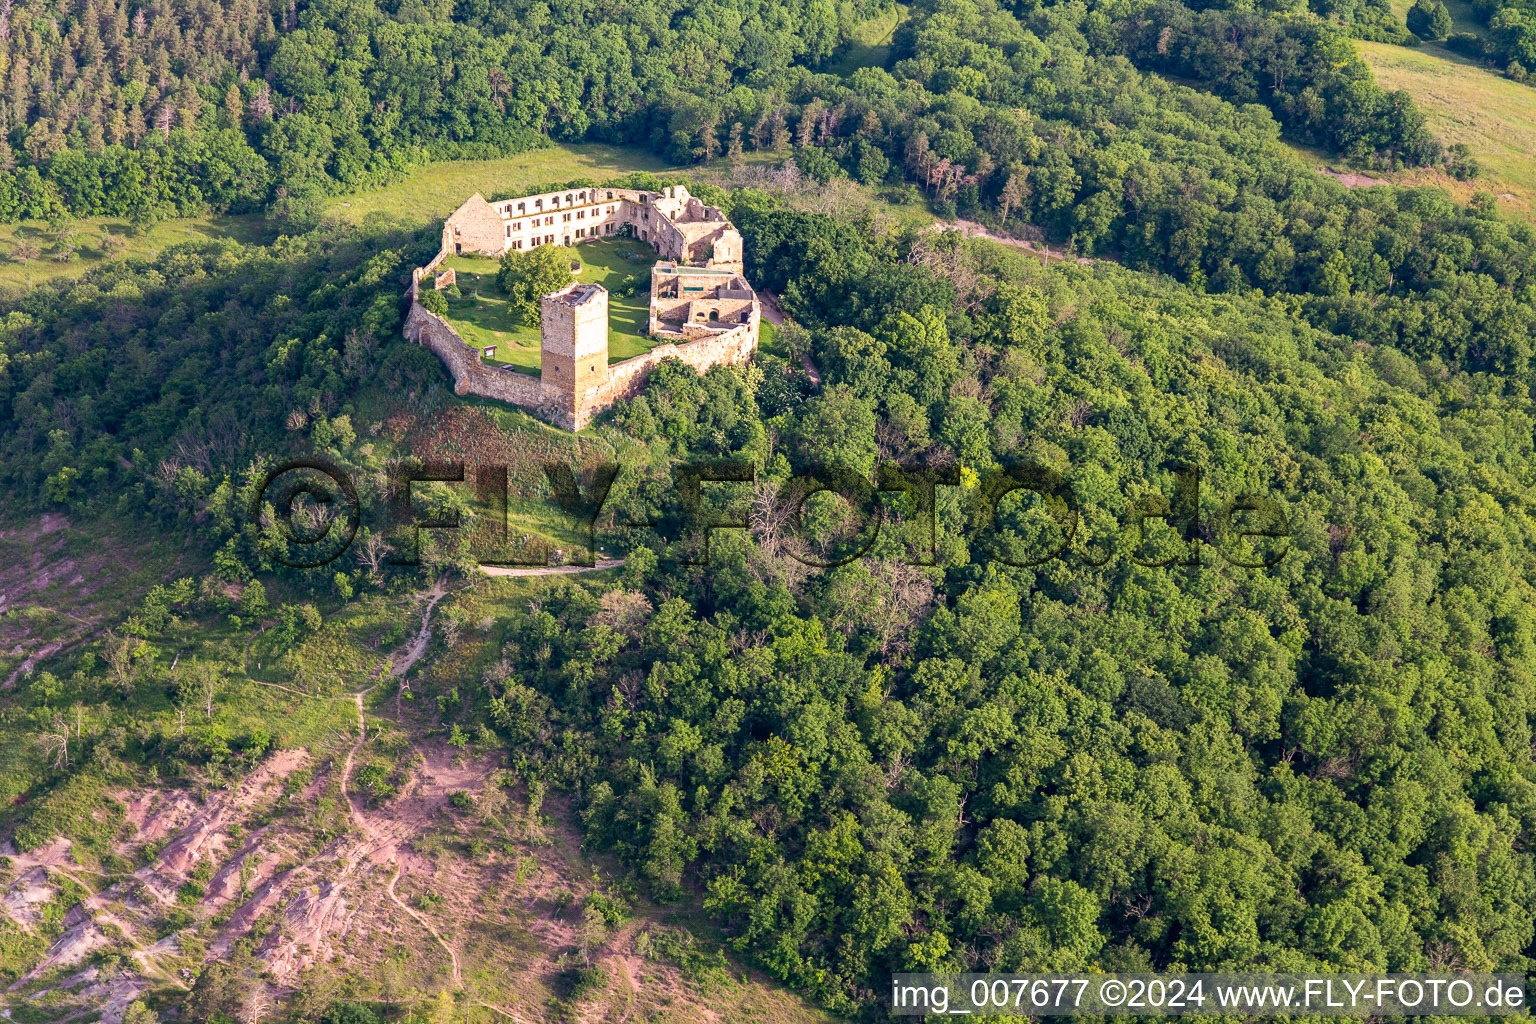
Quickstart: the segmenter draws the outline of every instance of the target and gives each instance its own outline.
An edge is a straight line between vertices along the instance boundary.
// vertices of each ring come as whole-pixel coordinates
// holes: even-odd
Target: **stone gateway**
[[[757,349],[761,320],[760,302],[743,275],[741,235],[718,208],[706,205],[679,184],[657,192],[624,189],[580,188],[490,203],[475,193],[443,225],[441,249],[431,262],[413,272],[405,336],[433,350],[448,368],[459,394],[475,394],[519,405],[562,427],[578,431],[615,402],[639,393],[651,367],[667,358],[677,358],[702,373],[713,365],[745,363]],[[481,350],[468,345],[447,321],[423,308],[418,300],[421,288],[448,287],[453,270],[437,275],[438,266],[452,254],[495,256],[545,245],[575,246],[587,240],[632,236],[650,245],[663,258],[652,268],[648,333],[661,343],[643,355],[609,364],[608,292],[598,284],[572,284],[541,298],[541,353],[539,378],[484,361]]]

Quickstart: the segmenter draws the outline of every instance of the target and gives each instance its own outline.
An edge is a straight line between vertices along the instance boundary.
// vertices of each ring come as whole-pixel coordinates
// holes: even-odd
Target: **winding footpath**
[[[449,955],[455,989],[463,989],[461,965],[456,951],[426,918],[399,898],[396,892],[396,885],[403,868],[393,837],[371,823],[359,807],[347,787],[356,753],[366,741],[366,724],[364,712],[364,696],[377,686],[376,682],[370,687],[353,695],[358,717],[358,738],[346,756],[341,775],[341,786],[352,822],[369,844],[381,849],[388,849],[390,858],[394,861],[394,871],[386,887],[386,894],[393,903],[423,927]],[[396,677],[403,676],[425,653],[431,641],[430,614],[447,592],[440,579],[428,593],[429,600],[423,613],[421,626],[409,650],[400,663],[391,667],[391,674]]]
[[[598,559],[592,566],[575,565],[517,568],[503,566],[485,565],[480,566],[481,571],[490,576],[501,577],[537,577],[594,572],[624,565],[624,559]]]
[[[350,697],[356,707],[358,733],[341,766],[340,784],[351,822],[364,840],[356,856],[343,870],[338,883],[355,872],[362,862],[376,852],[386,852],[395,869],[385,889],[387,898],[424,928],[449,955],[455,989],[463,988],[462,970],[457,952],[425,917],[398,897],[396,885],[403,868],[399,855],[398,837],[370,821],[348,788],[356,755],[367,739],[364,699],[380,684],[383,671],[381,667],[370,685],[361,691],[322,699],[339,699],[343,696]],[[403,677],[425,654],[431,642],[430,617],[436,606],[449,592],[441,579],[422,595],[428,599],[422,614],[421,625],[405,654],[399,661],[388,665],[390,675],[395,678]],[[303,697],[318,697],[278,683],[252,679],[256,683]]]

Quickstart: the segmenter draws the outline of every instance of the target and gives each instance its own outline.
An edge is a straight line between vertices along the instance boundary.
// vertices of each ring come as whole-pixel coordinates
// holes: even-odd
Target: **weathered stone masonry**
[[[448,368],[459,394],[476,394],[519,405],[566,429],[580,429],[613,403],[639,393],[652,366],[673,357],[702,373],[712,366],[749,361],[759,342],[761,309],[754,291],[742,275],[742,238],[718,208],[705,205],[679,185],[658,193],[616,189],[578,189],[489,203],[476,193],[444,222],[441,251],[425,266],[414,271],[404,335],[434,351]],[[650,334],[663,342],[644,355],[608,365],[608,292],[598,285],[576,283],[544,297],[541,303],[541,377],[485,363],[481,351],[466,344],[448,322],[424,309],[416,299],[423,284],[441,289],[453,283],[452,270],[434,275],[449,254],[470,253],[490,255],[547,244],[575,245],[583,241],[624,235],[645,241],[667,258],[653,267],[650,306]]]

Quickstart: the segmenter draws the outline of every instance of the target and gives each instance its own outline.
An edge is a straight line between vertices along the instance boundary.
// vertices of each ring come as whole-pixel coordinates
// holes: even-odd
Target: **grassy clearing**
[[[908,15],[908,7],[904,4],[895,4],[888,10],[861,23],[854,31],[848,46],[825,68],[828,72],[842,76],[850,75],[862,67],[886,66],[890,58],[891,40],[895,31]]]
[[[484,349],[495,345],[496,353],[487,359],[537,376],[540,372],[540,332],[537,324],[523,322],[496,281],[498,261],[478,256],[451,256],[444,264],[454,269],[460,298],[449,297],[449,319],[468,344]],[[646,353],[656,344],[649,336],[649,308],[645,290],[656,253],[640,241],[603,239],[563,251],[569,258],[580,262],[583,268],[574,280],[603,285],[609,292],[609,358],[612,363]]]
[[[1407,90],[1425,113],[1431,129],[1450,143],[1466,143],[1486,170],[1486,177],[1474,183],[1455,183],[1440,172],[1418,171],[1393,179],[1403,184],[1441,184],[1462,199],[1476,190],[1494,191],[1510,209],[1529,214],[1536,184],[1536,90],[1493,73],[1468,60],[1436,48],[1413,49],[1383,43],[1357,42],[1358,49],[1383,88]]]
[[[69,223],[75,232],[76,256],[70,262],[59,262],[50,255],[58,241],[58,233],[45,222],[33,221],[0,225],[0,287],[23,288],[51,281],[78,278],[110,257],[104,238],[109,234],[122,239],[122,248],[115,256],[151,258],[169,246],[199,239],[230,238],[243,243],[269,242],[275,234],[262,217],[251,215],[208,217],[168,220],[135,235],[126,219],[115,217],[84,218]],[[22,242],[38,248],[40,256],[24,263],[16,251]]]
[[[591,144],[551,147],[493,160],[447,162],[425,166],[411,173],[405,180],[379,189],[337,197],[328,210],[354,222],[373,215],[412,226],[443,219],[476,190],[485,196],[582,177],[603,178],[638,171],[662,172],[679,169],[640,149]]]
[[[414,227],[442,219],[476,190],[485,195],[581,177],[605,178],[640,170],[658,172],[678,170],[643,150],[601,145],[557,146],[494,160],[450,162],[422,166],[395,183],[378,189],[336,197],[327,206],[327,213],[356,223],[371,214]],[[229,238],[247,245],[272,242],[278,232],[260,215],[173,218],[135,235],[125,217],[97,217],[74,220],[76,257],[67,263],[50,258],[58,239],[56,231],[42,221],[26,221],[19,224],[0,224],[0,287],[22,288],[79,277],[111,258],[103,239],[108,233],[123,240],[116,257],[152,257],[171,245],[198,239]],[[38,248],[39,256],[24,263],[13,252],[22,241]]]

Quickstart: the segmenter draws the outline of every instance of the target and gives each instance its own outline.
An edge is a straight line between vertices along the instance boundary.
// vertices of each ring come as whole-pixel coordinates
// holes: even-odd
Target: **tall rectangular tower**
[[[601,406],[609,384],[608,359],[608,292],[599,285],[577,283],[545,296],[541,299],[541,398],[570,429],[582,429]]]

